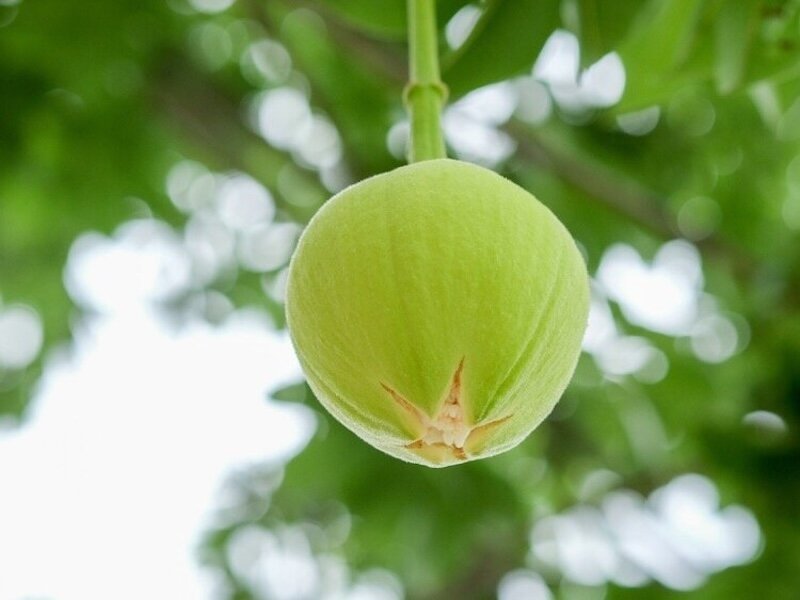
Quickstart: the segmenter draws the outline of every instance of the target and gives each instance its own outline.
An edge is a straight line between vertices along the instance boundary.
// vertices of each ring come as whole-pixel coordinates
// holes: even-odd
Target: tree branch
[[[665,201],[662,197],[634,181],[601,165],[595,164],[557,149],[530,131],[517,124],[512,124],[506,129],[518,143],[518,156],[542,169],[546,170],[581,192],[586,198],[597,202],[659,238],[672,239],[681,235],[675,216],[664,208]],[[736,275],[746,279],[752,277],[757,270],[757,261],[738,247],[717,236],[713,236],[694,242],[705,255],[726,262]]]

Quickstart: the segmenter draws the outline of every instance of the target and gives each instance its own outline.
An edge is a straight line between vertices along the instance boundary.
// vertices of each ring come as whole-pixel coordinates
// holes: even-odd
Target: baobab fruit
[[[323,406],[352,432],[375,447],[402,460],[437,467],[495,455],[516,446],[550,413],[570,380],[578,358],[588,312],[588,279],[583,259],[568,231],[546,207],[518,185],[482,167],[449,159],[435,159],[411,164],[357,183],[336,195],[318,211],[304,232],[290,266],[286,308],[291,337],[310,386]]]

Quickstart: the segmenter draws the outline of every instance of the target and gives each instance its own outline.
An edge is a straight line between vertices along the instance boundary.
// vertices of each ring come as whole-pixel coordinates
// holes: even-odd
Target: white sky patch
[[[72,346],[51,356],[22,426],[0,431],[0,600],[34,597],[73,600],[209,597],[209,576],[196,565],[195,552],[201,532],[212,525],[216,498],[228,473],[255,464],[282,463],[303,449],[316,427],[312,412],[304,407],[268,401],[269,392],[301,379],[301,372],[286,332],[275,332],[265,314],[254,310],[236,310],[217,327],[195,318],[178,328],[168,326],[148,304],[159,297],[160,266],[170,263],[174,246],[144,243],[132,249],[130,231],[116,239],[94,237],[88,257],[80,249],[72,250],[69,267],[72,294],[91,308],[104,307],[103,315],[83,319],[76,329]],[[113,288],[126,285],[127,296]]]

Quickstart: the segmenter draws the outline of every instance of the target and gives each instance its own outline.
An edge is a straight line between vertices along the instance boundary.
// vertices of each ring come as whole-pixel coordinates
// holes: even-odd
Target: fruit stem
[[[447,89],[440,78],[438,55],[435,0],[408,0],[409,73],[410,77],[404,93],[404,98],[411,122],[411,134],[408,159],[409,163],[447,157],[441,129],[441,111],[447,97]]]

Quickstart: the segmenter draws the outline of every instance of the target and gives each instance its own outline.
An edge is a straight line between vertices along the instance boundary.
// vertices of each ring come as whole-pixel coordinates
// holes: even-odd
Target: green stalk
[[[410,79],[405,91],[405,101],[411,123],[411,140],[408,159],[410,163],[447,157],[441,127],[441,111],[447,95],[447,89],[440,78],[438,55],[435,0],[408,0],[409,67]]]

